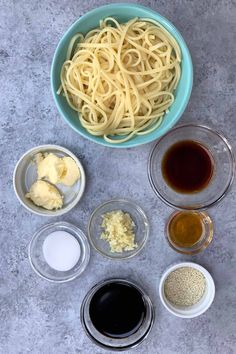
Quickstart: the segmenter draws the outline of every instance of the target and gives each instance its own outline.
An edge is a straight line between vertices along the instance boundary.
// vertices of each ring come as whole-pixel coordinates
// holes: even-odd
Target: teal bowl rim
[[[80,17],[69,27],[60,40],[55,50],[51,66],[50,79],[52,94],[58,110],[61,116],[72,129],[85,138],[91,141],[104,146],[115,148],[129,148],[142,145],[157,140],[173,127],[181,117],[189,101],[193,84],[193,68],[191,56],[189,50],[185,41],[180,33],[170,21],[155,11],[147,7],[138,4],[120,3],[115,3],[101,6],[91,10]],[[117,9],[117,7],[125,7],[130,10],[135,9],[143,10],[149,14],[155,16],[155,20],[159,21],[176,39],[181,49],[182,54],[184,52],[183,56],[186,60],[185,67],[188,72],[187,77],[188,79],[185,83],[185,88],[183,97],[179,106],[175,110],[174,118],[167,124],[161,126],[150,134],[144,135],[142,137],[142,141],[135,141],[135,137],[123,143],[110,143],[104,140],[103,138],[94,136],[88,132],[79,130],[75,123],[67,117],[62,108],[57,93],[58,88],[55,81],[56,71],[56,64],[57,58],[60,54],[62,48],[67,41],[71,31],[78,27],[82,20],[89,20],[94,15],[108,9],[110,10]]]

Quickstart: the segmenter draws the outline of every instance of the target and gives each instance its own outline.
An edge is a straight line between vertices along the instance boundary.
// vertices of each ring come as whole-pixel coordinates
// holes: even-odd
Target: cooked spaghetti
[[[149,19],[133,19],[121,25],[113,18],[106,18],[100,22],[100,27],[91,31],[84,36],[79,33],[72,38],[67,51],[67,58],[61,69],[61,85],[57,94],[63,93],[69,105],[79,113],[79,118],[82,125],[91,135],[103,136],[105,140],[114,143],[120,143],[128,140],[135,135],[147,134],[157,128],[161,123],[166,113],[174,100],[174,91],[178,84],[181,73],[180,65],[181,59],[181,52],[178,44],[171,34],[157,22]]]

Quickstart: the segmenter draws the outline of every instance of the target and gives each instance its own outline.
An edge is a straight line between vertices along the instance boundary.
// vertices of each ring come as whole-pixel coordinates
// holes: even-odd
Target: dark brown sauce
[[[162,161],[162,174],[167,183],[170,187],[178,192],[187,194],[190,193],[195,193],[200,191],[207,187],[212,177],[214,165],[213,164],[213,158],[204,146],[197,142],[185,140],[176,143],[170,147],[165,154]]]
[[[120,282],[114,282],[105,285],[96,292],[91,300],[89,311],[91,320],[97,330],[104,335],[113,338],[124,338],[130,336],[138,330],[142,324],[146,314],[146,307],[142,295],[138,289],[128,284]]]

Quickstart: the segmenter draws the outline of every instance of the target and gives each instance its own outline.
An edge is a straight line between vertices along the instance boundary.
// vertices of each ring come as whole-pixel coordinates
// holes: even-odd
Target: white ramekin
[[[214,299],[215,293],[215,286],[213,278],[210,274],[205,268],[198,264],[191,262],[180,262],[175,264],[168,267],[161,277],[159,285],[159,295],[162,303],[169,312],[178,317],[185,318],[193,318],[198,316],[204,313],[211,305]],[[194,305],[186,307],[182,307],[174,305],[168,301],[165,295],[164,288],[164,284],[169,274],[177,269],[183,267],[190,267],[194,268],[199,271],[205,276],[206,282],[206,287],[205,292],[203,296],[199,302]]]

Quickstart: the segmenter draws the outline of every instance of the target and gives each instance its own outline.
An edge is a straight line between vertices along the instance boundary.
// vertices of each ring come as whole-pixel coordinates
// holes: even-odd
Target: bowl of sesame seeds
[[[159,285],[159,295],[162,303],[169,312],[178,317],[185,318],[194,318],[204,313],[211,305],[214,299],[215,293],[215,286],[213,278],[205,268],[198,264],[191,262],[181,262],[176,264],[169,266],[162,276]]]

